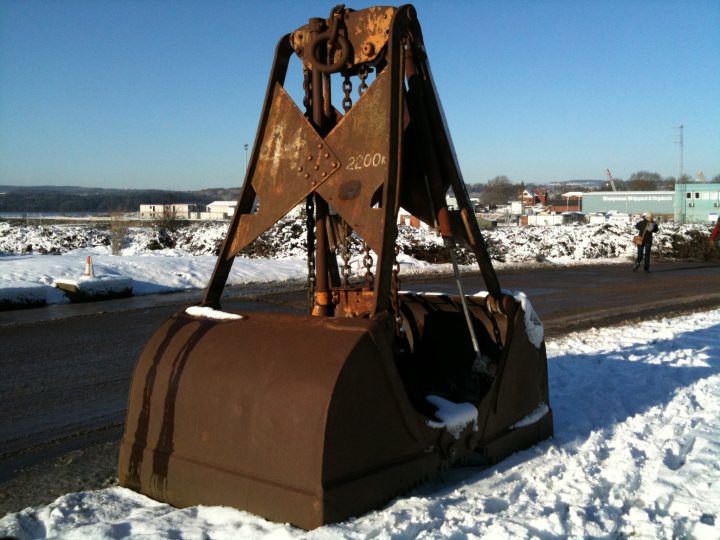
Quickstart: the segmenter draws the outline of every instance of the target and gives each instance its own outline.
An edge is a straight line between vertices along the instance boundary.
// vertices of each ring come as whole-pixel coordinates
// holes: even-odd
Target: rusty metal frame
[[[331,295],[326,277],[327,249],[323,231],[327,205],[331,205],[352,228],[379,254],[371,302],[366,291],[361,294],[370,315],[388,309],[392,259],[397,232],[396,215],[401,203],[431,225],[440,227],[441,233],[466,244],[473,250],[491,296],[500,298],[501,289],[470,204],[424,50],[422,35],[413,6],[407,5],[400,8],[381,7],[358,11],[345,11],[345,50],[338,49],[331,58],[353,55],[343,66],[350,74],[359,62],[382,61],[381,71],[369,89],[336,125],[326,126],[315,96],[311,119],[302,113],[282,88],[291,54],[299,55],[305,67],[314,69],[314,91],[319,92],[323,75],[315,58],[319,40],[331,39],[320,18],[281,38],[277,47],[256,138],[240,198],[202,304],[217,307],[235,255],[309,195],[315,194],[320,224],[318,228],[318,290],[326,303]],[[443,195],[451,185],[461,210],[449,213]],[[421,157],[422,166],[403,170],[408,163],[402,155]],[[255,197],[260,197],[261,209],[252,214]],[[373,205],[378,193],[383,195],[379,205]],[[418,190],[416,182],[422,182],[425,186]],[[404,133],[411,135],[406,143]]]

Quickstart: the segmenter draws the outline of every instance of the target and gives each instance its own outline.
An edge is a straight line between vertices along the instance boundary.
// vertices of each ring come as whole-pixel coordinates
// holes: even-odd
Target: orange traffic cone
[[[92,261],[91,256],[87,256],[85,271],[84,276],[89,277],[94,277],[94,273]]]

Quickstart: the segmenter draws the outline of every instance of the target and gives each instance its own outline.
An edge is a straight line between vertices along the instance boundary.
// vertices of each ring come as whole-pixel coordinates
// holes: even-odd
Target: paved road
[[[661,262],[653,265],[651,273],[634,273],[628,264],[581,266],[504,272],[499,275],[501,286],[505,289],[525,292],[545,325],[546,335],[565,333],[570,330],[596,326],[609,325],[644,317],[651,317],[703,307],[720,305],[720,263],[684,262]],[[484,289],[481,278],[476,275],[462,280],[468,293]],[[422,290],[452,291],[452,284],[449,279],[442,283],[426,283]],[[405,288],[412,289],[412,284],[407,284]]]
[[[124,415],[130,379],[135,360],[148,337],[171,313],[200,299],[200,292],[186,293],[0,313],[0,482],[12,475],[15,469],[72,449],[118,438]],[[548,335],[563,333],[573,328],[596,326],[687,310],[720,305],[720,264],[672,262],[655,264],[651,274],[633,273],[627,265],[613,265],[506,271],[499,275],[505,289],[525,291],[544,323]],[[303,310],[306,294],[291,284],[271,291],[264,289],[230,289],[224,309]],[[403,288],[409,290],[454,292],[453,280],[446,276],[441,278],[405,279]],[[463,279],[467,293],[485,289],[479,275],[469,274]]]

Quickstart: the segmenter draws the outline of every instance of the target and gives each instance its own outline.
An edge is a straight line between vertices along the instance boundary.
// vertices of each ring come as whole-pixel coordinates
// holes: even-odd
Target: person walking
[[[638,235],[642,237],[642,243],[637,246],[637,256],[633,268],[634,273],[638,270],[641,262],[644,262],[644,272],[650,273],[650,256],[653,238],[653,234],[658,231],[658,225],[654,221],[654,217],[652,212],[646,212],[642,214],[642,220],[636,223],[635,227],[638,231]]]

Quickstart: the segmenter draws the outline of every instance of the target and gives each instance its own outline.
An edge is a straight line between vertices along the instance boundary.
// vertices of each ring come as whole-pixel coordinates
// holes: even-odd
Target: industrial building
[[[152,219],[164,218],[185,219],[190,219],[198,210],[199,205],[194,203],[172,203],[168,204],[140,204],[139,214],[141,218]]]
[[[674,212],[676,221],[681,222],[713,223],[717,221],[720,210],[720,183],[693,183],[689,184],[677,184],[675,189]]]
[[[200,220],[215,220],[217,221],[226,220],[232,217],[237,203],[236,201],[214,201],[205,207],[205,211],[202,210],[202,205],[193,203],[191,204],[141,204],[139,214],[141,218],[148,219],[163,219]]]
[[[675,185],[675,191],[611,191],[582,193],[582,211],[587,215],[596,213],[619,212],[630,215],[639,215],[645,212],[651,212],[663,220],[672,220],[683,223],[713,223],[717,220],[720,209],[720,183],[687,183]]]
[[[674,208],[675,192],[671,191],[610,191],[608,192],[588,192],[582,194],[582,210],[585,214],[604,213],[611,211],[619,212],[630,215],[639,215],[648,211],[665,220],[674,219]]]

